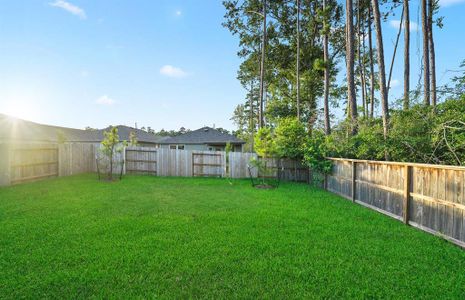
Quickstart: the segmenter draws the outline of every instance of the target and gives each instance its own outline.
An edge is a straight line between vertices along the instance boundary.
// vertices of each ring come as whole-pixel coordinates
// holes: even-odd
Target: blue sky
[[[234,107],[243,101],[245,93],[236,79],[236,73],[240,62],[236,55],[238,48],[237,39],[221,26],[224,10],[220,0],[68,0],[0,0],[0,113],[7,113],[42,123],[81,128],[88,126],[101,128],[111,124],[150,126],[155,129],[177,129],[182,126],[193,129],[206,125],[234,129],[230,119]],[[465,59],[465,35],[464,30],[465,0],[444,0],[440,13],[445,19],[445,28],[436,32],[438,81],[444,84],[453,73],[443,73],[449,69],[456,69],[461,60]],[[396,29],[391,23],[397,17],[392,17],[384,26],[386,53],[386,60],[390,61]],[[396,82],[391,92],[392,98],[400,95],[402,88],[402,48],[400,48],[393,78]],[[417,82],[418,59],[415,55],[421,37],[419,33],[412,32],[412,85]],[[412,21],[417,22],[418,1],[411,1]]]

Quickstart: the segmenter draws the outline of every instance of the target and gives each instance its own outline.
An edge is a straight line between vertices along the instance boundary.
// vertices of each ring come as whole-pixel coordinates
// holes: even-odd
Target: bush
[[[436,110],[430,106],[417,105],[408,110],[392,110],[391,115],[388,139],[384,140],[381,118],[369,119],[360,119],[358,133],[354,136],[350,136],[348,128],[348,121],[340,122],[333,130],[332,134],[324,139],[324,148],[328,156],[374,160],[384,160],[386,151],[391,161],[403,161],[425,163],[461,165],[465,164],[465,95],[458,99],[450,99],[436,106]],[[312,137],[318,141],[318,137]]]
[[[294,117],[288,117],[280,120],[277,127],[275,131],[275,139],[276,153],[279,157],[283,158],[298,159],[302,159],[303,155],[303,150],[306,140],[307,133],[304,124]]]
[[[274,134],[271,128],[265,127],[261,128],[260,128],[254,138],[255,148],[256,153],[261,156],[266,158],[270,157],[274,157],[276,154],[276,146],[274,138]]]
[[[326,159],[328,151],[327,147],[328,141],[327,142],[328,137],[326,137],[322,131],[314,131],[311,138],[308,139],[303,149],[304,157],[304,163],[314,171],[326,174],[331,171],[331,161]]]

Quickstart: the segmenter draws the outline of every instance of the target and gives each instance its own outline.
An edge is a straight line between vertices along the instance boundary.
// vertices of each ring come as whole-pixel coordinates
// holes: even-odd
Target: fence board
[[[55,144],[18,144],[12,146],[10,149],[9,161],[10,165],[10,180],[11,184],[15,184],[53,177],[57,177],[59,172],[58,167],[59,160],[58,153],[58,146]]]
[[[192,176],[197,177],[197,176],[204,177],[224,177],[225,167],[226,167],[224,157],[225,154],[222,152],[203,152],[194,151],[192,154]]]
[[[439,235],[465,248],[465,168],[460,167],[403,163],[371,161],[344,159],[332,159],[333,165],[331,174],[327,176],[327,189],[350,199],[351,195],[352,175],[348,164],[356,163],[355,182],[356,202],[391,216],[397,219],[406,218],[407,223],[431,233]],[[410,181],[405,177],[410,175]],[[408,202],[408,207],[403,204]],[[410,171],[406,172],[407,166]]]
[[[233,152],[229,152],[229,162],[230,178],[246,178],[250,176],[248,168],[251,160],[254,159],[258,159],[258,156],[254,153],[247,153]],[[251,169],[253,178],[258,176],[256,169]]]
[[[143,147],[131,147],[125,149],[125,172],[129,174],[140,174],[157,175],[157,149],[147,149]]]

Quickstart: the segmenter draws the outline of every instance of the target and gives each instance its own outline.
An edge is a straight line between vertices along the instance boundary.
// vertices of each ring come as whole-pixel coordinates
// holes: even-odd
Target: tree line
[[[422,43],[422,67],[419,73],[419,84],[413,88],[410,81],[411,37],[409,0],[346,0],[345,5],[335,0],[225,0],[224,4],[226,11],[224,25],[239,41],[238,56],[243,60],[238,71],[238,79],[247,92],[246,100],[235,108],[232,119],[238,128],[237,134],[247,142],[246,150],[253,151],[265,144],[262,140],[274,135],[275,139],[286,130],[293,132],[305,132],[305,139],[298,145],[300,157],[319,156],[342,156],[356,158],[459,164],[465,163],[465,118],[463,88],[463,76],[455,77],[449,85],[438,88],[436,78],[436,59],[434,37],[434,30],[443,27],[439,11],[438,0],[420,0]],[[400,99],[389,99],[393,70],[403,34],[403,94]],[[386,57],[383,37],[385,21],[399,10],[401,14],[392,57]],[[344,118],[337,118],[335,114],[337,108],[343,108]],[[304,131],[295,129],[299,125]]]

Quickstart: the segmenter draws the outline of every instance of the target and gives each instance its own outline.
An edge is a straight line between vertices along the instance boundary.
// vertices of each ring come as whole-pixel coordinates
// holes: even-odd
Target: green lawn
[[[248,181],[229,181],[218,179],[189,179],[127,176],[122,182],[98,182],[93,175],[82,175],[0,189],[0,298],[85,298],[89,297],[104,298],[315,298],[465,298],[465,251],[445,241],[326,192],[300,184],[283,184],[276,190],[259,190],[251,188]]]

